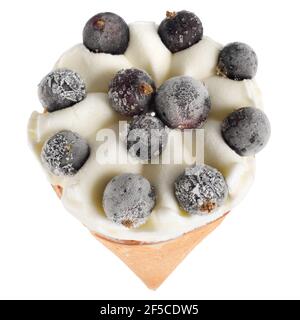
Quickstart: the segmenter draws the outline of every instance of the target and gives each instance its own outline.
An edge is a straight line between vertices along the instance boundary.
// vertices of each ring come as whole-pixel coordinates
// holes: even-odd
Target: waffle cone
[[[199,243],[221,223],[225,217],[223,217],[205,226],[199,228],[183,235],[175,239],[159,243],[151,244],[145,244],[135,243],[131,244],[116,242],[105,238],[97,234],[93,233],[97,240],[98,240],[124,262],[150,289],[157,289],[163,282],[196,245]]]
[[[189,253],[199,243],[218,226],[219,226],[226,216],[224,216],[204,226],[203,226],[174,239],[158,243],[144,243],[130,240],[120,241],[108,238],[102,235],[92,232],[93,236],[107,248],[123,261],[150,289],[157,289],[163,282]],[[60,198],[62,190],[55,185],[54,189]]]

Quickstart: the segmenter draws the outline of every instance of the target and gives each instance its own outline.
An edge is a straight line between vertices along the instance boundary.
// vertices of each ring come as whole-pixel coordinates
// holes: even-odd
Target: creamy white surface
[[[117,56],[91,53],[80,43],[65,53],[56,64],[55,68],[65,67],[77,71],[83,78],[87,85],[88,96],[81,102],[72,107],[52,113],[42,114],[35,111],[31,116],[28,127],[29,140],[38,158],[43,144],[50,136],[63,129],[75,131],[87,139],[91,147],[91,156],[75,177],[56,177],[47,172],[49,183],[61,185],[64,189],[62,200],[64,206],[90,230],[115,239],[136,240],[147,242],[156,242],[171,239],[213,221],[222,216],[240,202],[247,192],[254,178],[255,162],[254,157],[240,157],[224,143],[220,133],[220,124],[223,118],[235,109],[244,106],[261,107],[261,95],[254,80],[235,81],[215,76],[217,58],[221,45],[206,37],[199,43],[179,53],[171,54],[164,46],[157,34],[157,26],[153,23],[138,23],[130,24],[130,44],[124,55]],[[219,169],[225,177],[229,188],[229,196],[224,205],[211,214],[204,216],[191,216],[180,209],[173,192],[173,183],[177,176],[184,171],[185,165],[99,164],[96,160],[96,154],[100,144],[96,140],[96,134],[102,128],[112,128],[118,135],[118,121],[120,117],[109,105],[107,94],[108,84],[118,70],[134,66],[145,70],[155,79],[157,86],[173,75],[189,75],[205,82],[211,95],[212,109],[208,120],[205,125],[205,163]],[[156,187],[157,202],[150,218],[146,224],[137,229],[129,229],[115,224],[107,219],[102,207],[102,195],[107,182],[114,176],[126,172],[141,173]],[[126,155],[126,150],[121,142],[120,146],[122,151]]]

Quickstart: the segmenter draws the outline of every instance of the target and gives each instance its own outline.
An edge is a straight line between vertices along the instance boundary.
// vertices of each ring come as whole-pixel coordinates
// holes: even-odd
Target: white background
[[[0,298],[5,299],[78,299],[153,299],[168,298],[189,299],[300,298],[300,176],[299,172],[300,86],[299,14],[298,1],[227,0],[223,1],[179,1],[175,0],[151,1],[66,1],[61,0],[41,1],[12,1],[1,1],[0,13],[1,47],[0,72],[0,128],[1,132],[0,215]],[[272,123],[272,138],[267,148],[257,156],[257,174],[255,184],[245,200],[226,219],[224,223],[192,252],[157,291],[151,291],[109,251],[92,238],[87,230],[69,214],[65,211],[48,184],[37,162],[27,146],[26,129],[27,121],[32,110],[41,108],[36,94],[38,82],[51,68],[61,53],[81,40],[81,32],[86,21],[94,14],[104,11],[114,11],[130,22],[137,20],[153,20],[159,23],[167,10],[177,10],[181,9],[193,10],[202,19],[205,34],[220,42],[243,41],[255,48],[259,58],[259,70],[257,78],[263,92],[266,111]]]

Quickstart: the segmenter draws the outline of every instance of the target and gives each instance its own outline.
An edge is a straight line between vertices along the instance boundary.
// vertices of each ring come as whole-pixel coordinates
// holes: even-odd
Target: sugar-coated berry
[[[43,146],[41,154],[42,162],[49,171],[55,175],[60,176],[72,176],[76,174],[84,164],[87,160],[90,154],[90,148],[87,142],[80,135],[71,131],[65,130],[57,133],[47,140]]]
[[[128,129],[127,142],[127,148],[130,154],[139,158],[143,160],[150,160],[160,155],[164,148],[166,147],[168,139],[168,129],[160,119],[156,117],[153,113],[150,113],[138,116],[135,116],[129,125]]]
[[[111,105],[114,109],[114,110],[123,115],[132,116],[144,113],[150,108],[156,90],[154,82],[151,78],[145,71],[133,68],[128,69],[124,69],[119,71],[112,80],[109,86],[109,90],[108,94]]]
[[[179,76],[167,80],[158,90],[155,99],[155,107],[158,115],[162,121],[166,123],[169,127],[182,129],[191,128],[199,128],[203,125],[207,118],[211,107],[210,97],[207,89],[203,83],[187,76]]]
[[[71,70],[67,69],[58,69],[51,72],[44,77],[40,83],[38,87],[38,92],[39,98],[43,106],[48,112],[52,112],[72,106],[82,100],[86,97],[86,88],[85,84],[79,75],[75,72]]]
[[[103,207],[106,215],[111,221],[129,228],[137,228],[146,222],[150,216],[152,210],[155,205],[155,191],[147,179],[140,175],[128,173],[129,174],[124,174],[114,177],[106,186],[103,196]]]
[[[158,29],[158,33],[162,41],[169,50],[173,53],[183,50],[190,47],[201,40],[203,36],[203,27],[201,21],[194,13],[183,10],[178,12],[171,12],[167,11],[165,19],[161,23]]]
[[[258,61],[257,56],[253,49],[249,45],[242,43],[238,42],[234,42],[229,44],[224,47],[220,53],[218,61],[217,72],[219,74],[227,77],[233,80],[237,80],[252,79],[256,74],[258,65]]]
[[[270,123],[265,113],[260,109],[252,107],[243,107],[233,112],[223,120],[221,128],[223,138],[228,145],[230,147],[237,153],[242,156],[253,156],[265,147],[270,137],[271,129]]]
[[[125,52],[128,46],[129,38],[129,30],[128,26],[124,20],[119,16],[113,13],[106,12],[104,13],[100,13],[96,15],[89,19],[84,28],[83,33],[83,42],[86,47],[91,51],[97,53],[122,54]]]
[[[222,174],[218,170],[207,165],[199,165],[188,168],[186,168],[184,173],[178,177],[175,183],[175,195],[181,207],[187,212],[193,215],[195,214],[202,215],[209,214],[223,204],[226,199],[228,194],[228,190],[226,182]]]

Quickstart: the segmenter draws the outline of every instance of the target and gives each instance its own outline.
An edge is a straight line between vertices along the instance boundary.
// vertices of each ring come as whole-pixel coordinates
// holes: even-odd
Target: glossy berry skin
[[[103,13],[100,13],[92,17],[86,24],[83,31],[83,44],[91,51],[95,53],[105,53],[117,55],[118,54],[123,54],[126,50],[128,46],[129,38],[129,30],[128,26],[124,20],[119,16],[113,13],[107,12]]]
[[[57,176],[72,176],[76,174],[82,167],[89,157],[90,153],[90,148],[87,142],[81,137],[78,134],[71,131],[64,130],[59,132],[46,141],[42,149],[41,156],[43,165],[53,174]]]
[[[256,54],[252,48],[246,44],[238,42],[234,42],[229,44],[224,47],[220,53],[218,61],[217,72],[220,76],[221,75],[228,77],[229,79],[236,80],[252,79],[256,75],[258,64],[258,60]]]
[[[70,107],[84,99],[86,96],[86,89],[85,84],[79,75],[75,72],[71,70],[67,69],[58,69],[51,72],[44,77],[40,83],[38,87],[38,95],[41,102],[43,106],[48,112],[52,112],[66,108]]]
[[[271,129],[270,123],[264,112],[259,109],[251,107],[244,107],[233,112],[223,120],[221,128],[223,138],[230,148],[231,148],[238,154],[242,156],[253,156],[265,147],[270,137]]]
[[[164,148],[166,147],[168,139],[168,129],[161,120],[153,114],[149,113],[135,117],[129,125],[127,139],[127,148],[130,154],[143,160],[150,160],[160,155]]]
[[[184,170],[186,171],[175,180],[175,195],[180,205],[184,210],[192,215],[198,214],[199,215],[204,215],[212,213],[216,209],[223,204],[226,199],[228,194],[228,190],[226,182],[222,174],[218,170],[207,165],[198,165]]]
[[[158,33],[162,41],[169,50],[173,53],[186,49],[190,47],[201,40],[203,36],[203,29],[201,21],[194,13],[183,10],[178,12],[167,12],[167,16],[161,23],[158,29]]]
[[[149,75],[145,72],[141,70],[133,68],[121,70],[117,73],[111,82],[109,86],[109,90],[108,94],[110,103],[114,110],[123,115],[130,116],[141,114],[147,112],[150,107],[154,97],[156,88],[154,82]]]
[[[209,94],[207,89],[203,83],[187,76],[178,76],[168,80],[158,89],[155,101],[155,107],[158,115],[163,122],[171,128],[187,129],[188,128],[198,128],[202,127],[207,118],[210,111],[211,105]]]
[[[106,186],[103,196],[103,206],[106,216],[113,222],[124,226],[128,228],[137,228],[146,222],[150,216],[152,210],[155,205],[155,193],[154,188],[150,185],[149,181],[139,174],[135,174],[127,173],[129,174],[124,174],[114,177]]]

